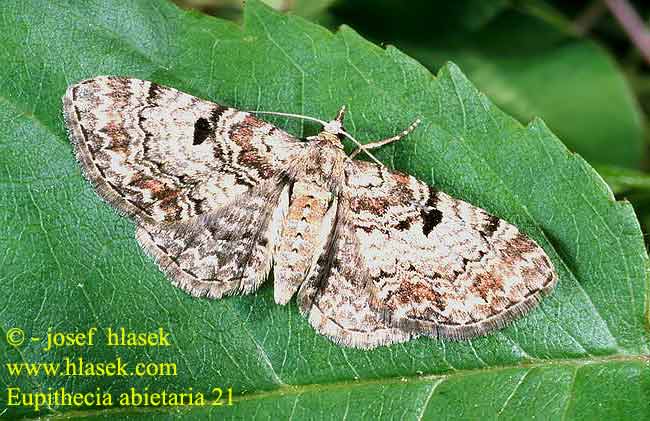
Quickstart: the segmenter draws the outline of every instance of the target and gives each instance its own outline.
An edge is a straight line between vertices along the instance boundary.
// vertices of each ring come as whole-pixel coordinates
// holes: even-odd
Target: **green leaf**
[[[343,20],[353,19],[352,25],[382,41],[393,43],[407,51],[430,69],[437,69],[450,59],[458,64],[473,82],[499,106],[525,124],[536,117],[542,117],[553,131],[573,150],[579,153],[590,162],[638,169],[645,153],[643,119],[637,102],[621,71],[606,51],[591,40],[576,37],[568,32],[567,26],[549,11],[527,4],[524,11],[500,8],[498,13],[476,30],[470,31],[460,24],[441,26],[419,17],[394,21],[396,3],[388,1],[384,13],[376,13],[371,20],[363,18],[359,11],[367,9],[375,0],[344,2],[340,15]],[[453,2],[462,11],[471,10],[472,0]],[[426,6],[412,7],[414,15],[422,9],[438,10],[426,1]],[[439,13],[439,19],[455,22],[455,17]],[[432,36],[421,36],[429,32]]]
[[[647,257],[638,223],[629,204],[615,201],[605,183],[583,159],[567,150],[539,119],[525,128],[499,110],[471,84],[454,64],[447,64],[437,76],[395,48],[378,48],[345,26],[335,34],[296,17],[283,16],[257,1],[248,1],[243,26],[180,10],[163,0],[143,2],[6,0],[0,12],[0,179],[1,254],[0,311],[1,335],[18,326],[29,339],[18,349],[1,340],[2,362],[62,362],[65,357],[95,362],[121,359],[132,367],[139,362],[176,362],[176,376],[13,376],[2,366],[0,384],[28,391],[106,392],[153,391],[209,393],[215,387],[233,387],[235,403],[232,407],[132,408],[119,406],[102,413],[95,407],[23,407],[10,405],[7,392],[0,395],[3,416],[34,416],[59,414],[63,416],[171,418],[180,415],[250,418],[418,418],[490,415],[584,418],[614,416],[631,418],[648,412],[649,359]],[[557,289],[534,312],[504,330],[469,342],[446,342],[425,338],[368,352],[342,348],[315,333],[293,303],[285,307],[274,305],[270,284],[254,295],[214,301],[195,299],[173,287],[136,245],[133,223],[121,217],[100,200],[81,175],[64,129],[60,99],[68,84],[100,74],[127,75],[160,82],[211,100],[245,109],[275,110],[328,118],[344,103],[349,107],[347,128],[359,139],[373,139],[399,131],[419,116],[424,122],[408,139],[377,152],[383,161],[511,221],[538,241],[551,256],[561,278]],[[92,346],[67,346],[44,352],[42,342],[28,340],[51,332],[83,332],[92,327],[156,331],[159,327],[170,333],[171,347],[109,347],[99,342]],[[278,125],[300,136],[319,128],[296,120],[274,119]]]

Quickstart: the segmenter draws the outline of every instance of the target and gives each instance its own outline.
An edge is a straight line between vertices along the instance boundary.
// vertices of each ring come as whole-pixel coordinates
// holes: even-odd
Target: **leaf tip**
[[[466,78],[464,74],[458,65],[457,65],[452,61],[449,60],[444,63],[442,67],[440,68],[439,73],[446,73],[450,75],[451,76],[456,76],[461,77],[466,80]]]

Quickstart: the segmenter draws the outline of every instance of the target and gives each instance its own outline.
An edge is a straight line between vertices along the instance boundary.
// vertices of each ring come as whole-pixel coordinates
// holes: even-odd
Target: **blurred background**
[[[632,201],[645,234],[650,232],[650,174],[648,117],[650,112],[650,2],[626,0],[562,1],[556,0],[464,0],[454,1],[428,0],[265,0],[271,7],[300,16],[334,30],[342,24],[348,25],[367,38],[381,45],[392,44],[417,59],[435,74],[443,63],[450,60],[458,64],[466,75],[503,110],[525,124],[535,117],[541,117],[570,150],[578,153],[592,165],[609,184],[617,198]],[[243,0],[173,0],[181,7],[236,21],[241,21]]]

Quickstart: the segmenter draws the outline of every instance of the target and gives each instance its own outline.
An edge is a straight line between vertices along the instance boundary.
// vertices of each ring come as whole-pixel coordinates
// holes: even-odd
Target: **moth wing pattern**
[[[325,247],[298,293],[298,304],[301,312],[319,333],[342,345],[366,349],[408,341],[418,335],[387,324],[380,313],[371,307],[368,289],[369,278],[360,251],[358,240],[351,229],[349,211],[339,205],[335,224]]]
[[[188,220],[170,224],[142,224],[137,228],[136,237],[141,246],[151,255],[162,270],[170,277],[173,284],[194,296],[204,296],[210,298],[220,298],[225,295],[253,293],[265,280],[270,270],[274,251],[278,243],[283,220],[288,206],[288,186],[272,181],[240,196],[237,200],[210,212]]]
[[[241,111],[219,105],[149,81],[122,77],[102,76],[80,82],[69,87],[63,99],[65,119],[79,160],[86,176],[101,196],[120,211],[133,217],[139,222],[152,223],[185,220],[218,208],[238,196],[278,174],[278,169],[302,147],[299,140],[270,124]]]
[[[485,334],[504,325],[533,308],[556,284],[557,277],[550,259],[536,243],[518,231],[515,226],[491,215],[479,208],[445,194],[410,176],[365,161],[349,161],[346,168],[346,183],[342,194],[341,207],[346,213],[340,220],[344,222],[327,277],[311,293],[317,302],[327,302],[347,288],[351,293],[337,309],[326,314],[328,321],[319,320],[314,326],[342,325],[355,318],[353,302],[362,303],[365,311],[373,314],[376,326],[392,328],[386,336],[370,336],[353,345],[368,348],[391,342],[402,342],[407,334],[456,339],[466,339]],[[337,341],[346,343],[348,334],[340,330],[330,335]],[[365,285],[365,290],[354,287],[361,282]]]

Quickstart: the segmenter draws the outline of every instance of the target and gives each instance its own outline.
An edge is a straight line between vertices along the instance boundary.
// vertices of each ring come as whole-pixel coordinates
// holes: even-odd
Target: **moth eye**
[[[194,129],[193,145],[198,145],[203,143],[211,133],[211,128],[209,123],[207,119],[203,118],[200,118],[195,122]]]

